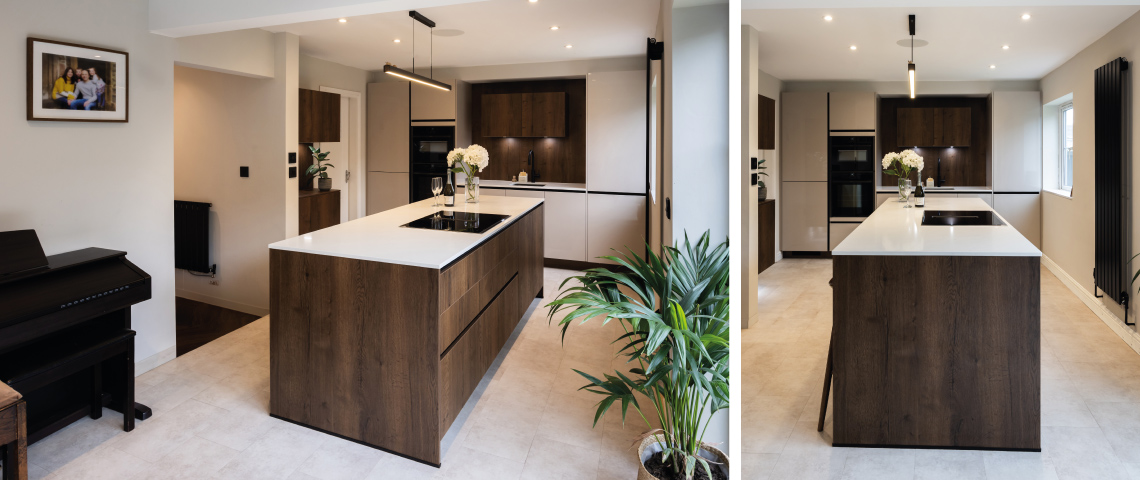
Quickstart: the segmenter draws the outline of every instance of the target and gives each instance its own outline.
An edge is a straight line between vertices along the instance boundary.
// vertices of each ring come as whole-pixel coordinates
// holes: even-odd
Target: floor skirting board
[[[1124,324],[1123,320],[1105,306],[1102,301],[1086,290],[1069,274],[1047,256],[1042,255],[1042,263],[1056,276],[1095,314],[1136,352],[1140,354],[1140,333]]]
[[[171,347],[158,353],[144,359],[137,360],[135,364],[135,375],[136,377],[144,373],[170,361],[176,359],[176,346],[171,346]]]

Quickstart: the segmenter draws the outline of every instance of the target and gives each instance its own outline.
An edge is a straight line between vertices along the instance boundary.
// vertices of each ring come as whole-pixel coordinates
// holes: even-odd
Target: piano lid
[[[44,268],[48,267],[48,262],[34,229],[0,232],[0,280],[9,275],[31,270]]]
[[[131,305],[150,298],[150,276],[127,260],[125,252],[96,248],[89,248],[47,257],[48,263],[47,267],[0,277],[0,305],[4,305],[4,309],[0,309],[0,327],[70,310],[82,306],[75,314],[83,316],[96,315]]]

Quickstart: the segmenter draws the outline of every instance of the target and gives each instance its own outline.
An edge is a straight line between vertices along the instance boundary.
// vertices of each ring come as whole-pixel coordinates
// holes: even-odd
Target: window
[[[1073,179],[1073,147],[1074,115],[1073,104],[1071,102],[1061,105],[1060,109],[1059,156],[1059,168],[1058,181],[1060,190],[1072,191]]]

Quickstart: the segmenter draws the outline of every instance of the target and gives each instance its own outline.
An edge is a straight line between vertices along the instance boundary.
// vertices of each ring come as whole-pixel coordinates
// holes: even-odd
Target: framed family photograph
[[[35,121],[127,122],[129,109],[128,96],[128,54],[124,52],[36,38],[27,38],[27,120]]]

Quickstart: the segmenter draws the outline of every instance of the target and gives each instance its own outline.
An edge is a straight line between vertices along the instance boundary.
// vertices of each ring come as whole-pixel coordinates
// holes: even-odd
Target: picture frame
[[[27,121],[109,122],[127,123],[129,119],[129,54],[122,51],[32,37],[27,37]]]

